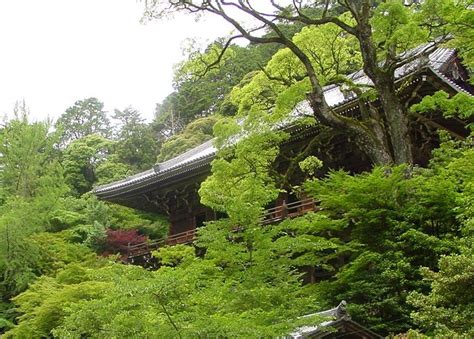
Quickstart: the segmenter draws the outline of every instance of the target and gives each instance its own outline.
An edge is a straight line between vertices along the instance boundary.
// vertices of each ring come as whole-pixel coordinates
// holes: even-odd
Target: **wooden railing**
[[[318,210],[315,201],[312,199],[306,199],[289,203],[283,202],[283,204],[276,207],[265,210],[262,217],[261,224],[266,225],[276,223],[285,219],[300,216],[308,212]],[[149,242],[132,245],[128,245],[127,250],[127,258],[129,259],[150,254],[152,251],[157,249],[162,246],[166,245],[173,246],[179,244],[186,244],[191,243],[196,239],[197,229],[192,229],[187,231],[175,234],[170,236],[164,240],[153,241]]]
[[[310,211],[316,211],[316,205],[314,199],[305,199],[298,201],[289,203],[283,202],[283,204],[266,210],[263,215],[262,224],[265,225],[275,223],[287,218],[291,218],[299,216],[304,214]]]
[[[131,258],[148,254],[162,246],[166,245],[173,246],[179,244],[187,244],[192,242],[195,240],[197,232],[195,228],[187,231],[175,234],[168,237],[167,239],[148,242],[133,245],[129,245],[127,249],[127,257]]]

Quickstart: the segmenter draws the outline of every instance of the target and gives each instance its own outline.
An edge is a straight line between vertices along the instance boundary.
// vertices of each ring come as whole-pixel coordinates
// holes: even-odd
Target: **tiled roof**
[[[359,334],[364,334],[359,337],[372,338],[382,338],[382,337],[369,329],[364,327],[363,326],[352,321],[350,316],[347,311],[347,303],[343,300],[337,307],[324,311],[304,316],[299,319],[303,319],[313,317],[320,318],[316,320],[324,320],[316,325],[309,324],[298,328],[287,336],[288,339],[301,339],[310,337],[319,338],[323,338],[328,334],[327,329],[334,327],[333,331],[337,325],[343,322],[347,322],[357,326]]]
[[[346,310],[347,304],[344,300],[338,306],[332,309],[327,310],[320,312],[303,316],[302,319],[307,318],[313,317],[315,316],[320,319],[325,320],[317,325],[309,325],[303,326],[290,333],[288,337],[292,339],[299,339],[304,338],[308,335],[324,327],[328,327],[335,321],[344,318],[350,319],[349,315],[348,315]]]
[[[145,187],[151,184],[155,184],[165,179],[191,170],[196,168],[210,164],[217,151],[213,144],[213,139],[202,144],[176,157],[156,165],[151,169],[112,183],[96,187],[93,191],[98,196],[118,194],[121,190],[132,190]],[[450,86],[457,91],[465,91],[440,72],[441,67],[456,53],[452,49],[438,48],[430,54],[428,58],[417,58],[411,62],[395,70],[395,79],[400,80],[418,70],[425,68],[431,69],[436,75]],[[331,108],[337,108],[355,100],[355,94],[344,92],[340,86],[336,85],[329,85],[324,88],[324,94],[326,101]],[[373,82],[361,71],[348,75],[348,78],[358,85],[366,85],[370,86]],[[308,103],[305,99],[295,107],[293,115],[312,115],[312,110]],[[420,53],[430,45],[423,45],[405,53],[404,57],[409,57]]]
[[[103,192],[111,192],[125,187],[136,188],[147,186],[149,184],[161,181],[174,175],[186,172],[193,169],[210,163],[216,154],[216,149],[212,143],[213,139],[206,142],[174,158],[168,160],[162,163],[157,164],[151,169],[112,183],[96,187],[93,191],[95,194],[99,195]]]

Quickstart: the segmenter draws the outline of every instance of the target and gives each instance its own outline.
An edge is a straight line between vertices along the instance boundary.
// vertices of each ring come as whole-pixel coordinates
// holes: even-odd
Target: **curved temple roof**
[[[93,191],[99,198],[109,198],[128,191],[132,191],[152,185],[155,185],[164,180],[178,175],[210,164],[217,151],[213,144],[213,139],[202,144],[172,159],[156,165],[151,169],[112,183],[96,187]],[[431,70],[438,77],[455,91],[458,92],[466,91],[442,73],[443,67],[454,57],[455,53],[454,49],[437,48],[427,57],[423,57],[425,51],[433,46],[427,44],[406,52],[404,56],[408,58],[414,57],[414,60],[395,70],[395,80],[400,81],[408,76],[425,69]],[[351,107],[355,102],[356,97],[354,93],[345,91],[342,86],[334,85],[329,85],[324,88],[324,95],[327,102],[330,107],[343,111],[346,107]],[[371,81],[362,71],[358,71],[347,76],[355,83],[361,85],[372,85]],[[299,103],[295,108],[291,115],[313,115],[308,102],[306,100]]]
[[[288,339],[319,338],[323,338],[329,335],[338,333],[337,337],[345,337],[344,334],[350,335],[351,334],[357,334],[349,337],[356,338],[365,338],[369,339],[374,338],[383,338],[383,337],[363,326],[351,320],[351,318],[347,310],[347,302],[343,300],[337,307],[324,311],[304,316],[299,319],[302,319],[311,317],[315,317],[323,321],[316,325],[308,325],[298,328],[286,337]],[[333,333],[330,329],[338,331],[340,328],[344,328],[346,326],[348,330],[340,332]],[[348,331],[353,330],[353,333]]]

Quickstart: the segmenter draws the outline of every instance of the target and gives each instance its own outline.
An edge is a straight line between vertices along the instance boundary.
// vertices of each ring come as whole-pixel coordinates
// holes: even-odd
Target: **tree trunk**
[[[379,122],[372,119],[363,123],[348,117],[339,117],[334,114],[329,114],[323,110],[330,110],[321,94],[316,92],[313,86],[313,92],[308,95],[308,99],[316,118],[323,124],[345,132],[353,136],[357,145],[363,152],[367,154],[374,164],[379,165],[387,165],[393,163],[393,159],[388,146],[382,126]]]
[[[378,89],[381,105],[385,116],[387,127],[387,134],[389,135],[395,164],[407,163],[412,165],[413,161],[412,145],[409,130],[409,121],[405,109],[396,93],[393,83],[387,83],[389,84],[376,86]]]
[[[413,156],[411,146],[411,140],[408,129],[408,118],[405,109],[398,96],[395,83],[394,70],[387,68],[377,60],[377,53],[372,38],[372,29],[368,21],[369,16],[365,14],[364,21],[358,21],[357,32],[357,37],[359,41],[362,56],[364,63],[364,72],[372,81],[377,92],[381,106],[381,113],[384,118],[381,122],[385,135],[390,143],[388,146],[388,152],[392,155],[393,163],[397,164],[406,163],[413,164]],[[385,60],[386,65],[390,60]]]

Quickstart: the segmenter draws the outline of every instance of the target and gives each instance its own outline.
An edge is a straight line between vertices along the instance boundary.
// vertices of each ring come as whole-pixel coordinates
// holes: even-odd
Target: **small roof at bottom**
[[[331,338],[333,337],[350,339],[365,338],[383,338],[383,337],[363,326],[351,320],[351,318],[347,311],[347,305],[346,301],[342,301],[337,307],[324,311],[304,316],[301,318],[316,316],[324,319],[328,319],[317,325],[309,325],[298,328],[287,336],[288,339],[317,338]]]

